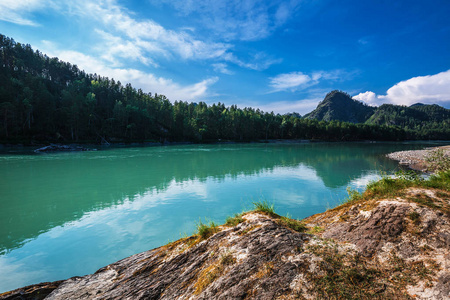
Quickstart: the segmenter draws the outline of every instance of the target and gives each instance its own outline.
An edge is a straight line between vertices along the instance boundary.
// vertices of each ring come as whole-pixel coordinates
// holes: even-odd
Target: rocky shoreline
[[[435,150],[442,149],[445,156],[450,157],[450,146],[442,146],[438,147],[427,148],[422,150],[418,150],[400,151],[391,153],[386,156],[389,158],[398,161],[400,165],[406,166],[414,170],[425,172],[430,171],[430,166],[428,162],[427,163],[427,159]]]
[[[54,144],[50,144],[50,145],[39,148],[33,151],[36,153],[40,153],[61,152],[67,152],[86,151],[97,151],[97,149],[89,148],[84,147],[79,145],[68,145]]]
[[[403,189],[393,196],[375,197],[350,201],[338,207],[300,221],[281,217],[272,212],[254,211],[230,218],[225,225],[210,228],[205,231],[158,248],[134,255],[100,269],[93,274],[50,283],[43,283],[22,288],[0,295],[1,300],[24,299],[437,299],[450,299],[450,192],[446,181],[444,189],[413,187]]]

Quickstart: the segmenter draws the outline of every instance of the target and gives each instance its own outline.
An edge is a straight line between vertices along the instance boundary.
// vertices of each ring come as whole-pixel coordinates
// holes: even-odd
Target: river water
[[[377,178],[381,172],[393,173],[398,167],[396,163],[385,158],[386,153],[401,150],[418,149],[436,144],[422,143],[315,143],[278,144],[193,145],[158,147],[114,148],[85,152],[38,154],[22,149],[4,149],[0,156],[0,292],[39,282],[59,280],[94,272],[101,267],[133,254],[154,248],[194,232],[196,222],[210,220],[222,224],[226,217],[252,208],[252,202],[264,200],[274,204],[277,213],[300,219],[335,206],[347,196],[346,187],[362,189],[369,181]]]

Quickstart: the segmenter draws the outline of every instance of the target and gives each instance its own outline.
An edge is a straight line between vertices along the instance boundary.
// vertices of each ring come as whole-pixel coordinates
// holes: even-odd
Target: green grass
[[[347,189],[348,197],[342,202],[339,204],[352,203],[358,201],[362,199],[363,194],[356,190],[349,187],[347,187]]]
[[[279,219],[279,223],[298,232],[305,232],[307,229],[306,225],[302,222],[298,220],[290,218],[289,213],[286,217],[282,217]]]
[[[202,239],[206,239],[215,233],[219,231],[217,224],[216,224],[212,221],[209,222],[209,224],[206,224],[199,220],[199,223],[196,224],[197,228],[197,233],[200,237]]]
[[[367,186],[365,192],[361,194],[353,190],[349,190],[349,202],[362,200],[377,199],[385,197],[394,197],[403,195],[402,192],[406,189],[411,187],[424,188],[432,188],[450,191],[450,170],[445,172],[441,172],[431,176],[426,180],[418,176],[412,175],[411,173],[407,173],[394,178],[388,177],[386,176],[377,181],[370,182]]]
[[[427,206],[434,209],[438,209],[450,216],[450,206],[445,204],[445,201],[440,203],[434,199],[424,194],[412,195],[405,192],[409,188],[413,188],[436,189],[436,195],[444,199],[448,199],[450,194],[450,170],[434,174],[425,179],[414,172],[401,172],[396,174],[396,177],[383,176],[380,180],[371,182],[366,186],[366,190],[361,193],[355,190],[348,188],[347,190],[349,195],[348,198],[341,202],[335,209],[339,209],[340,205],[352,204],[361,201],[365,201],[390,198],[402,197],[406,199],[417,203],[423,206]],[[345,219],[345,216],[340,219]]]
[[[254,202],[253,203],[255,209],[255,211],[265,213],[269,215],[274,216],[276,215],[274,208],[274,203],[270,204],[265,200],[260,200],[262,201]]]
[[[242,213],[240,214],[236,214],[232,217],[227,217],[226,220],[225,225],[230,226],[235,226],[244,221],[242,217]]]
[[[314,226],[314,227],[309,229],[307,233],[312,234],[317,234],[323,232],[325,229],[322,227],[318,226]]]

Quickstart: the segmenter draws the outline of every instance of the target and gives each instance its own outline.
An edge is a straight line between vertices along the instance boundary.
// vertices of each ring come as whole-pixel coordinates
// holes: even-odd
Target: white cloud
[[[255,54],[246,62],[231,52],[233,45],[226,43],[207,40],[196,37],[197,31],[195,27],[182,27],[178,30],[168,30],[153,20],[144,18],[138,20],[133,12],[120,5],[117,0],[92,1],[88,0],[71,1],[35,0],[2,0],[0,4],[0,19],[24,25],[39,25],[27,17],[27,15],[43,9],[52,9],[56,13],[83,22],[89,22],[89,26],[92,30],[89,35],[95,35],[95,46],[82,52],[87,54],[96,51],[97,55],[114,66],[120,66],[129,61],[139,62],[147,66],[157,67],[161,64],[160,59],[171,60],[177,59],[190,60],[213,60],[218,63],[226,62],[235,64],[241,67],[256,70],[263,70],[280,61],[269,57],[262,53]],[[242,3],[234,1],[231,6],[231,11],[243,9],[242,14],[250,17],[243,23],[232,23],[239,28],[244,28],[249,31],[260,32],[266,30],[258,27],[263,15],[251,10],[257,6],[253,0]],[[197,2],[188,2],[187,9],[192,6],[191,12],[196,12],[198,8]],[[279,7],[278,19],[284,19],[288,17],[282,11],[286,8]],[[201,9],[204,13],[209,9],[205,2]],[[213,5],[221,14],[220,4]],[[228,19],[224,16],[223,20],[225,26]],[[274,3],[270,6],[277,7]],[[265,10],[269,9],[263,5]]]
[[[286,90],[289,89],[293,91],[306,87],[313,79],[308,75],[306,75],[301,72],[292,72],[290,73],[282,74],[275,76],[277,77],[270,78],[270,86],[276,91]]]
[[[196,83],[188,85],[182,85],[177,83],[172,80],[161,77],[135,69],[128,68],[111,68],[97,59],[79,52],[73,51],[54,50],[52,51],[44,51],[51,56],[55,56],[64,61],[68,61],[89,73],[96,73],[103,76],[107,76],[123,83],[123,84],[130,83],[136,88],[140,88],[147,92],[155,92],[159,94],[163,94],[168,97],[171,101],[179,100],[188,101],[197,101],[201,98],[207,96],[208,88],[213,84],[218,81],[217,77],[208,78]],[[44,43],[48,46],[53,46],[49,43]]]
[[[388,89],[386,95],[376,95],[375,93],[368,91],[364,93],[360,93],[352,98],[367,102],[368,104],[375,105],[379,105],[383,103],[389,103],[399,105],[404,105],[409,106],[416,103],[433,104],[450,104],[450,70],[449,70],[433,75],[413,77],[413,78],[400,82]]]
[[[104,41],[101,46],[97,46],[99,52],[102,58],[114,64],[118,64],[117,57],[138,61],[146,65],[151,65],[156,67],[158,65],[145,55],[143,50],[141,46],[144,45],[148,49],[152,47],[152,44],[138,43],[129,41],[125,41],[121,38],[110,34],[101,30],[96,29],[96,32],[102,37]],[[153,46],[152,50],[156,52],[157,51],[163,51]]]
[[[233,75],[235,73],[229,70],[227,65],[223,63],[217,63],[212,65],[214,69],[214,71],[229,75]]]
[[[2,0],[0,3],[0,20],[1,20],[21,25],[38,26],[39,24],[33,21],[28,17],[29,13],[36,10],[40,10],[47,6],[48,2],[40,0]]]
[[[116,4],[116,1],[111,1],[96,3],[85,1],[80,1],[70,4],[71,10],[74,14],[95,20],[99,20],[104,27],[101,36],[109,41],[113,38],[117,38],[117,42],[122,42],[123,49],[130,48],[130,44],[134,46],[135,57],[141,57],[144,52],[161,54],[162,52],[167,58],[172,55],[176,55],[184,59],[208,59],[217,58],[224,54],[231,46],[223,43],[206,42],[196,39],[187,32],[182,30],[178,32],[166,29],[164,27],[150,19],[139,21],[131,17],[131,14],[124,8]],[[122,55],[125,51],[117,48],[122,44],[118,43],[115,48],[118,54]],[[115,37],[122,34],[122,37]]]
[[[376,106],[380,105],[380,100],[375,93],[370,91],[365,91],[367,92],[361,93],[359,94],[353,97],[353,98],[357,100],[362,101],[372,106]]]
[[[316,71],[308,75],[301,72],[295,72],[280,74],[274,77],[270,78],[270,87],[272,88],[272,92],[275,92],[289,90],[293,92],[304,89],[311,86],[318,84],[321,80],[336,81],[341,81],[346,80],[352,77],[356,72],[348,72],[343,70],[337,69],[339,70],[323,71]]]
[[[248,62],[244,61],[231,52],[232,45],[227,43],[204,41],[196,38],[191,34],[195,34],[195,28],[182,27],[179,31],[169,30],[152,20],[137,20],[133,18],[131,13],[113,0],[107,2],[93,3],[86,1],[80,1],[69,4],[72,14],[93,20],[98,20],[103,28],[94,30],[103,41],[97,48],[98,52],[102,54],[103,58],[116,65],[120,65],[119,58],[129,58],[153,66],[158,66],[157,58],[164,57],[165,59],[180,58],[187,60],[207,60],[224,61],[235,64],[241,67],[256,70],[263,70],[276,63],[280,63],[281,59],[273,59],[260,52],[253,55]],[[153,55],[153,59],[148,58]]]

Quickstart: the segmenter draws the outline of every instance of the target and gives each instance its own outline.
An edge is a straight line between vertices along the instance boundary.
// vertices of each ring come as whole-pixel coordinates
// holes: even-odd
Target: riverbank
[[[450,294],[450,172],[432,177],[428,181],[384,178],[378,182],[370,184],[363,194],[353,192],[347,202],[335,208],[300,221],[278,216],[268,203],[258,203],[255,210],[228,219],[226,224],[219,226],[212,224],[199,224],[197,234],[149,251],[137,254],[102,268],[93,274],[61,281],[30,286],[0,295],[0,299],[124,299],[297,299],[323,299],[334,298],[357,299],[446,299]]]
[[[441,150],[443,155],[450,158],[450,146],[441,146],[437,147],[427,148],[422,150],[418,150],[400,151],[388,154],[387,157],[394,160],[399,161],[399,164],[404,165],[414,170],[425,172],[432,171],[433,167],[430,159],[435,151]]]

